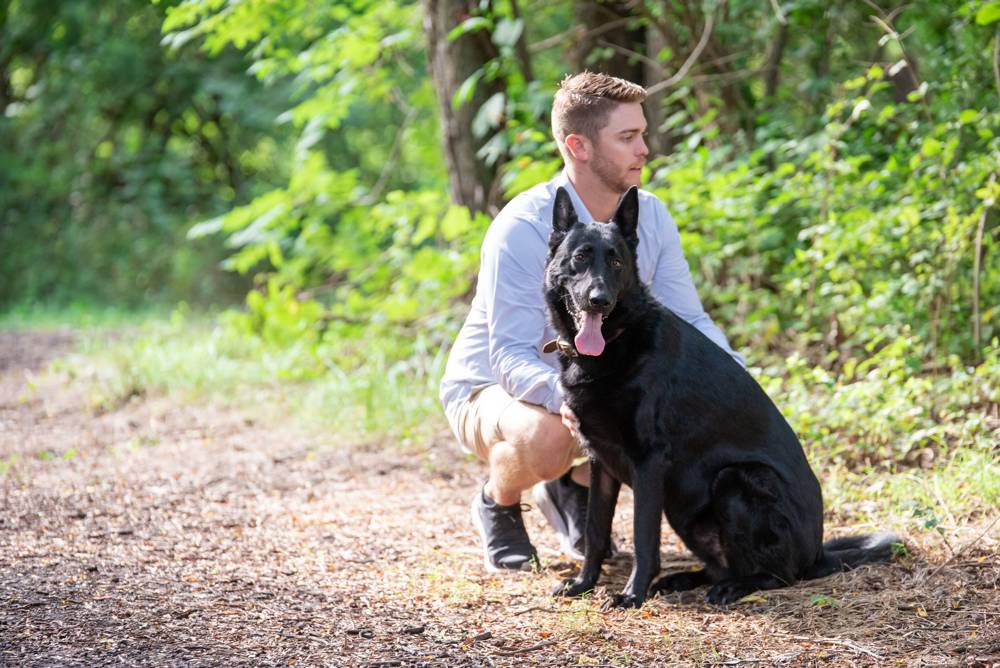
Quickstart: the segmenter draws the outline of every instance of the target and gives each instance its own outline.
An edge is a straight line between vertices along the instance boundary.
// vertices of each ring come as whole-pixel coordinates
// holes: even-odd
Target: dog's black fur
[[[634,493],[634,566],[625,590],[612,598],[613,606],[641,606],[650,591],[680,591],[711,583],[709,602],[728,603],[757,590],[776,588],[890,557],[896,537],[889,534],[842,538],[823,543],[821,488],[794,433],[765,392],[729,354],[653,298],[637,276],[638,190],[628,190],[610,223],[580,224],[568,194],[561,187],[556,197],[544,291],[553,326],[561,339],[561,379],[567,402],[579,420],[579,431],[591,458],[591,483],[587,515],[585,560],[579,577],[561,582],[554,594],[576,596],[593,589],[609,547],[612,519],[621,483],[630,484]],[[659,571],[660,513],[704,566],[703,571],[670,574],[648,587]],[[584,312],[602,314],[605,349],[597,356],[576,354],[572,344]]]

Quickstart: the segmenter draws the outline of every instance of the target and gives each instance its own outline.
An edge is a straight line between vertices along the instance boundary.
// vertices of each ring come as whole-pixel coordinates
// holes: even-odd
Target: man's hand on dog
[[[570,407],[565,403],[563,403],[560,408],[561,420],[563,424],[569,431],[571,435],[575,440],[579,441],[579,421],[577,417]]]

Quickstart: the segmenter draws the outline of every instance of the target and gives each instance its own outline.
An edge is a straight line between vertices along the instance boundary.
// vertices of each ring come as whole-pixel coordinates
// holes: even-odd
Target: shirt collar
[[[575,210],[578,218],[582,223],[589,224],[595,222],[593,217],[583,202],[569,178],[565,167],[554,181],[556,187],[564,187],[570,195]]]

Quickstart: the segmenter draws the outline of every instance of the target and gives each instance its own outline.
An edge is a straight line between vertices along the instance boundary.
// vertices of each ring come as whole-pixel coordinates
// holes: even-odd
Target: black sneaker
[[[508,506],[499,505],[482,491],[473,498],[471,506],[472,519],[480,534],[484,552],[484,566],[488,572],[531,571],[538,563],[537,552],[528,537],[522,517],[521,503]]]
[[[572,480],[569,472],[558,479],[536,484],[532,491],[534,500],[547,520],[559,535],[561,551],[574,560],[584,560],[584,537],[587,509],[588,489]]]

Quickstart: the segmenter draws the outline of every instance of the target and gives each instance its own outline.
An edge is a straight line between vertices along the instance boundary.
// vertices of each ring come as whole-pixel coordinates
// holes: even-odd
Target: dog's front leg
[[[603,562],[610,551],[613,518],[621,483],[610,475],[606,469],[593,457],[590,462],[590,481],[585,532],[585,559],[581,572],[577,577],[564,580],[553,591],[554,596],[579,596],[593,589],[599,576]]]
[[[660,569],[660,551],[661,517],[663,510],[664,456],[661,452],[649,456],[634,466],[632,477],[634,501],[634,535],[633,539],[635,552],[633,570],[624,590],[620,594],[613,596],[610,604],[614,607],[640,607],[646,598],[649,585]]]

